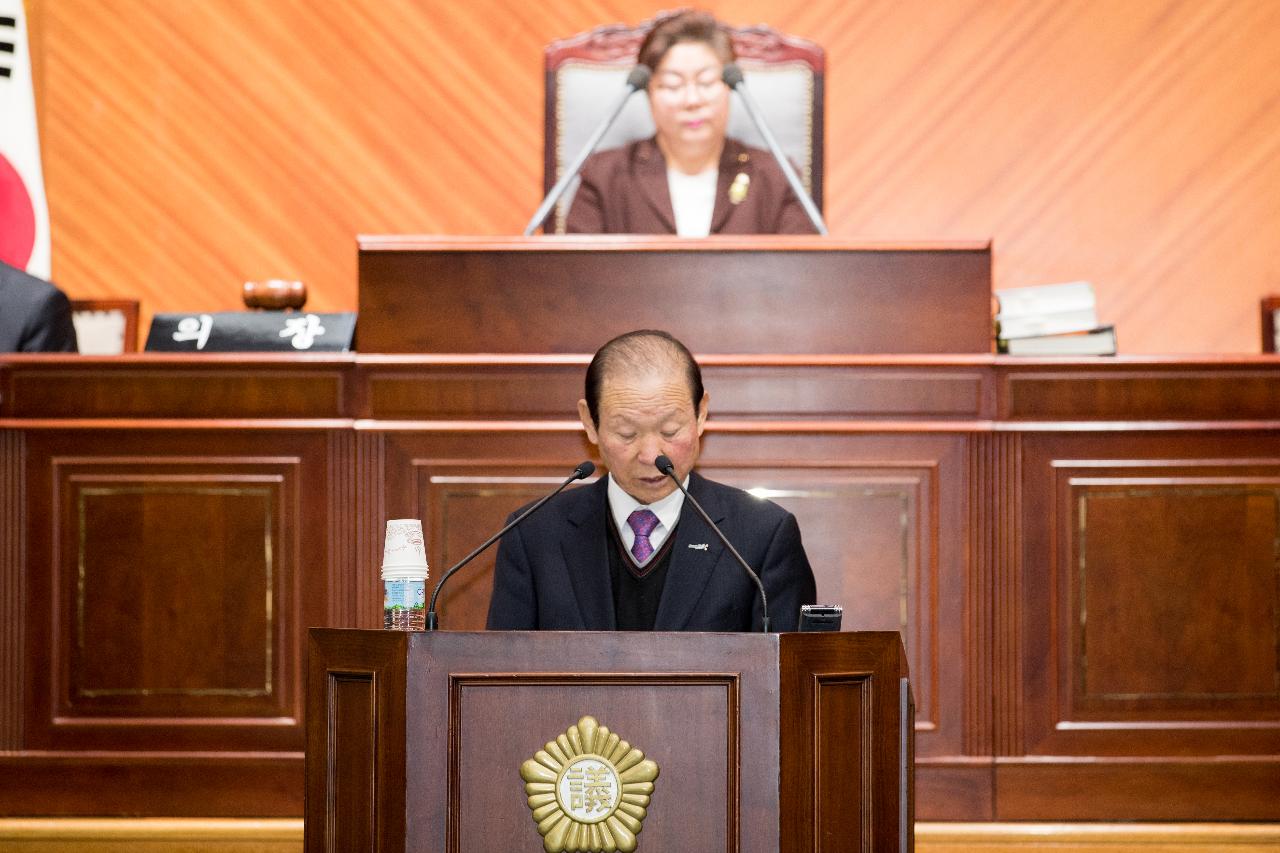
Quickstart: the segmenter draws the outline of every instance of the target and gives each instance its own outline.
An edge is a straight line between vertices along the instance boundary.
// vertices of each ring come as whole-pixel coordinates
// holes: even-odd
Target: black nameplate
[[[152,321],[145,348],[149,352],[349,352],[352,346],[356,321],[356,313],[323,313],[270,311],[252,312],[188,313],[156,314]]]

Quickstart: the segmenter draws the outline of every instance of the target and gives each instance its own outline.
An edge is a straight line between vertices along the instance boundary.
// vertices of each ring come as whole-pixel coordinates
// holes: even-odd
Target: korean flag
[[[0,0],[0,260],[45,279],[50,278],[50,244],[48,212],[43,183],[24,5],[22,0]]]

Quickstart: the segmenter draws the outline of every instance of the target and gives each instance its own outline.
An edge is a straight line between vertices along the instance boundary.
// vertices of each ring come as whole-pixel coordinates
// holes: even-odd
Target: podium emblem
[[[658,765],[589,715],[585,716],[528,759],[520,768],[528,803],[547,853],[629,853],[635,849],[659,771]]]

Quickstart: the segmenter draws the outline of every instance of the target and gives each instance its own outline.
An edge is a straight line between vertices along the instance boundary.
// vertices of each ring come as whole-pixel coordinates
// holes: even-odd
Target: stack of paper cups
[[[425,582],[430,574],[425,552],[425,543],[421,521],[416,519],[394,519],[387,521],[381,575],[384,585],[384,628],[398,630],[423,630],[425,626]]]

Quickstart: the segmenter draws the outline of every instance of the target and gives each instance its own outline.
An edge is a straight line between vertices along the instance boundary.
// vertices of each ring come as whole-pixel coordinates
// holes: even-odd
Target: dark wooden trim
[[[1277,337],[1277,316],[1280,312],[1280,296],[1268,296],[1262,298],[1260,303],[1262,336],[1261,349],[1263,353],[1273,353],[1277,351],[1276,345]]]

